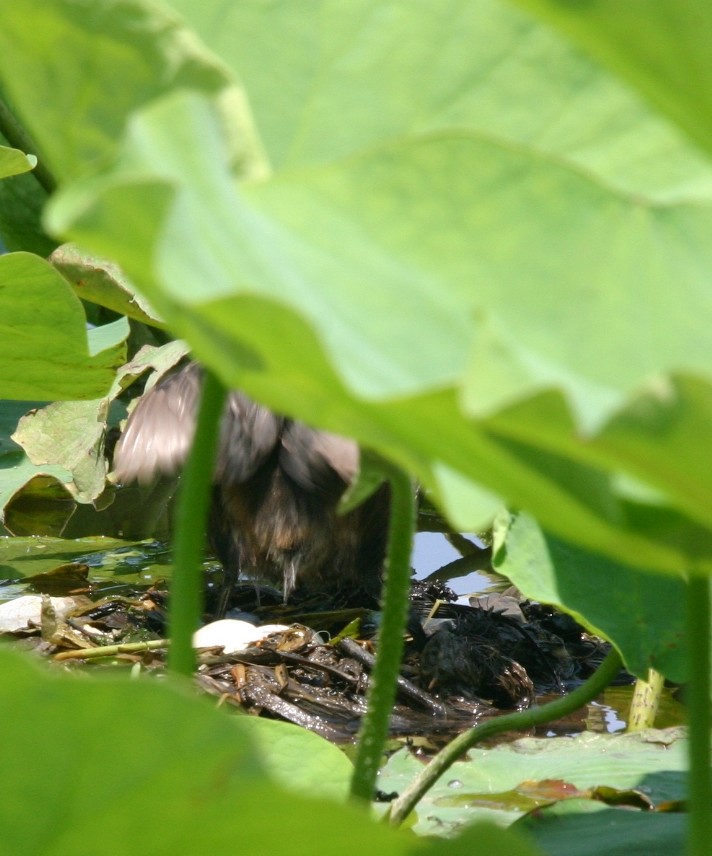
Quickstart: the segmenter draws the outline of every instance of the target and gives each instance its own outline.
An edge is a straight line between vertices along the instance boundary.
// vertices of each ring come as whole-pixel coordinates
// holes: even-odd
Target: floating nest
[[[445,585],[416,583],[412,587],[408,637],[390,729],[394,736],[421,736],[436,743],[503,711],[526,708],[544,695],[563,694],[587,678],[603,660],[609,646],[589,634],[571,618],[545,606],[523,599],[515,589],[470,599],[469,604],[455,603],[455,596]],[[240,707],[252,714],[280,718],[313,730],[335,743],[353,741],[364,713],[376,648],[379,615],[372,604],[360,607],[311,597],[285,606],[278,592],[245,584],[235,591],[232,613],[248,613],[260,623],[280,622],[289,628],[269,635],[241,651],[226,654],[221,647],[199,649],[197,682],[204,691],[219,698],[222,704]],[[49,608],[39,624],[35,644],[52,658],[73,664],[96,656],[98,647],[113,645],[112,659],[139,664],[152,671],[164,668],[167,591],[159,587],[133,597],[107,598],[97,603],[80,602],[60,620]]]

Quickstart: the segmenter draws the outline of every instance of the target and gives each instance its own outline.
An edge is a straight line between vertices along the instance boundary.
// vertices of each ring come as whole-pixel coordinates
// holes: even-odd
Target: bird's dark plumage
[[[388,492],[384,486],[359,507],[343,515],[337,514],[338,502],[359,468],[359,449],[355,442],[280,416],[237,391],[229,394],[222,419],[208,537],[228,576],[235,579],[239,572],[283,586],[285,597],[296,587],[312,590],[355,590],[377,596],[386,543],[388,508]],[[164,377],[140,401],[133,411],[115,451],[114,468],[118,482],[152,482],[158,475],[173,476],[182,466],[192,441],[202,378],[201,366],[193,362]]]

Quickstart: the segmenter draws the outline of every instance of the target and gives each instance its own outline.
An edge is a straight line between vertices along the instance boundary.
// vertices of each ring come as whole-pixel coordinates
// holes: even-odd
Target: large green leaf
[[[630,672],[647,680],[649,668],[655,668],[673,681],[684,682],[688,680],[685,624],[686,582],[682,577],[653,576],[637,568],[619,563],[599,554],[590,553],[547,534],[526,514],[511,515],[504,513],[496,520],[494,531],[493,560],[495,569],[506,576],[529,598],[563,608],[595,633],[609,639],[618,647]]]
[[[15,399],[89,399],[105,393],[113,381],[115,371],[125,359],[125,340],[128,334],[128,325],[123,318],[102,330],[87,332],[84,314],[80,303],[65,280],[49,265],[41,259],[28,253],[14,253],[0,257],[0,359],[4,368],[0,381],[0,397]]]
[[[623,526],[659,529],[658,538],[669,546],[685,541],[689,548],[687,570],[695,570],[709,553],[708,533],[712,525],[712,472],[698,462],[706,453],[709,419],[712,412],[712,382],[698,375],[674,374],[669,377],[653,380],[636,394],[604,424],[598,434],[582,437],[574,428],[573,417],[563,396],[556,392],[547,392],[501,410],[484,421],[499,442],[525,456],[537,455],[543,464],[547,454],[601,469],[626,471],[641,481],[621,483],[616,511]],[[670,511],[666,533],[660,530],[662,507],[671,500],[675,507],[706,528],[702,530],[684,521],[678,512]],[[646,501],[650,507],[637,506],[625,500]],[[585,486],[579,482],[579,488],[590,492],[590,482]],[[673,521],[677,515],[679,526]]]
[[[87,682],[49,676],[16,656],[2,655],[5,690],[2,703],[2,721],[13,723],[11,738],[4,741],[3,752],[8,789],[0,811],[4,853],[52,853],[124,852],[130,837],[134,853],[194,852],[225,847],[239,835],[243,852],[268,852],[275,832],[262,809],[267,806],[289,825],[292,852],[306,853],[306,839],[294,830],[311,821],[316,805],[293,793],[294,789],[337,799],[343,796],[349,769],[338,749],[309,733],[267,722],[256,725],[217,712],[181,687],[164,687],[153,681],[108,680]],[[333,817],[332,837],[349,825],[349,840],[367,847],[385,846],[388,853],[405,852],[406,837],[365,823],[354,824],[357,812],[328,803],[319,808],[327,839]],[[288,792],[269,784],[263,757],[274,767],[273,752],[292,758],[299,752],[298,770]],[[149,804],[152,822],[136,824]],[[324,774],[324,755],[333,758],[328,778]],[[275,744],[261,733],[272,730]]]
[[[0,359],[3,365],[0,395],[15,400],[0,403],[0,510],[7,527],[17,532],[61,533],[74,507],[69,490],[84,501],[92,500],[103,491],[106,465],[103,456],[103,436],[109,399],[92,400],[106,393],[113,382],[116,369],[125,361],[128,324],[124,319],[88,331],[83,308],[64,278],[42,259],[25,252],[0,257],[0,296],[1,328]],[[29,459],[11,439],[22,415],[31,411],[26,419],[36,427],[26,447],[31,450]],[[32,406],[31,397],[46,399],[90,399],[51,405],[47,410]],[[25,445],[26,422],[16,438]],[[25,519],[33,514],[34,523]]]
[[[712,171],[695,151],[614,81],[532,19],[495,0],[468,4],[426,2],[403,18],[398,3],[243,4],[227,15],[182,6],[204,35],[247,80],[276,172],[268,180],[257,149],[233,130],[252,126],[244,105],[215,108],[215,88],[238,92],[205,49],[192,39],[188,65],[212,69],[182,81],[204,96],[175,92],[149,78],[149,63],[133,63],[145,27],[163,35],[151,42],[151,63],[183,62],[173,39],[188,31],[153,7],[123,2],[101,4],[87,22],[71,0],[50,0],[41,11],[46,32],[71,33],[73,50],[43,53],[43,75],[56,66],[63,103],[81,83],[85,104],[70,135],[59,112],[47,114],[32,54],[27,0],[6,9],[8,53],[0,52],[0,75],[61,175],[75,175],[78,162],[99,166],[73,129],[86,126],[88,138],[113,164],[66,189],[51,210],[52,227],[119,261],[167,321],[230,385],[239,385],[283,410],[357,437],[415,470],[460,525],[476,525],[496,507],[495,493],[535,511],[550,530],[658,570],[709,565],[686,545],[691,532],[704,545],[708,522],[707,485],[685,500],[673,485],[678,447],[652,445],[641,464],[634,452],[581,443],[581,431],[595,432],[645,377],[674,367],[709,372],[712,296],[707,286]],[[619,492],[609,468],[628,470],[663,492],[652,504]],[[278,32],[288,49],[258,75],[257,56],[269,51]],[[676,532],[660,533],[654,517],[677,505]],[[110,119],[102,113],[103,92],[122,89]],[[512,428],[511,411],[518,406],[541,417]],[[254,180],[237,187],[233,154],[248,147],[237,174]],[[107,39],[112,44],[111,63],[96,54]],[[674,477],[659,479],[663,459]]]
[[[61,466],[34,466],[12,437],[19,420],[29,410],[41,406],[43,402],[16,401],[0,400],[0,520],[7,524],[6,513],[8,504],[17,499],[20,492],[29,491],[36,497],[41,497],[41,504],[35,504],[36,517],[32,532],[46,531],[61,532],[72,512],[72,505],[68,491],[63,486],[72,476]]]
[[[328,853],[359,854],[371,851],[386,854],[450,854],[502,848],[515,856],[534,856],[541,851],[526,845],[520,837],[487,827],[472,830],[462,842],[426,844],[370,820],[362,809],[341,805],[351,767],[339,750],[315,735],[287,724],[230,716],[195,697],[188,687],[143,680],[112,679],[89,681],[48,675],[16,655],[2,653],[4,688],[0,708],[3,722],[13,724],[2,744],[7,793],[0,807],[3,852],[16,856],[102,853],[125,854],[128,841],[135,854],[199,853],[230,849],[239,840],[241,853],[252,856],[269,852],[287,835],[290,855],[313,854],[315,845]],[[150,820],[141,821],[149,806]]]
[[[472,508],[458,509],[463,493],[471,502],[475,487],[467,488],[458,472],[536,510],[553,527],[570,531],[590,545],[606,542],[656,568],[687,568],[691,557],[679,537],[669,544],[645,515],[628,513],[613,494],[611,478],[574,461],[543,454],[535,434],[528,447],[502,437],[484,435],[464,420],[454,396],[439,394],[380,404],[356,399],[326,362],[324,349],[304,322],[275,302],[244,296],[227,296],[234,278],[273,282],[266,295],[275,300],[292,287],[296,304],[312,315],[313,324],[322,323],[318,299],[296,301],[318,277],[297,276],[300,259],[319,267],[320,253],[305,241],[283,247],[284,257],[272,255],[280,234],[262,230],[263,221],[239,217],[243,196],[213,191],[230,183],[229,174],[215,175],[216,157],[200,155],[201,147],[219,151],[219,131],[208,141],[211,118],[201,101],[181,96],[150,109],[132,124],[129,149],[117,172],[66,192],[54,216],[72,216],[76,237],[109,255],[118,255],[179,332],[235,386],[244,386],[286,412],[293,412],[359,438],[402,459],[440,492],[452,515],[464,526],[473,524]],[[402,348],[384,334],[377,343],[390,350],[378,360],[376,344],[367,337],[378,325],[348,327],[348,319],[359,318],[355,310],[349,315],[347,302],[328,315],[352,342],[353,363],[362,366],[361,383],[416,384],[406,350],[410,327],[417,328],[418,314],[410,316],[411,326],[403,328]],[[190,169],[179,170],[180,153],[170,141],[182,139],[182,152],[191,127],[200,127],[202,137],[193,139],[192,157],[203,159],[202,168],[177,196],[172,189]],[[448,307],[441,304],[439,327],[430,314],[421,339],[430,337],[428,355],[445,339],[452,345],[455,337],[445,334]],[[117,211],[140,210],[145,222],[127,247]],[[172,182],[137,183],[135,165],[142,157],[153,163],[158,175],[170,175]],[[431,383],[447,373],[448,350],[442,348],[440,359],[420,368],[420,378],[430,372]],[[477,495],[477,513],[492,512],[491,498]],[[356,306],[363,302],[348,284],[341,293]],[[164,263],[164,280],[155,264],[145,263],[157,253]],[[335,362],[340,343],[333,339],[330,354]],[[203,240],[193,246],[190,236],[200,232]],[[98,193],[98,202],[87,210],[86,203]],[[630,531],[612,538],[623,523]],[[155,228],[162,218],[167,225],[161,234]],[[232,267],[219,267],[232,253]],[[334,268],[328,281],[334,283],[339,272]],[[328,298],[328,292],[316,286],[322,298]],[[276,293],[279,282],[286,284],[281,294]],[[394,308],[383,319],[384,326],[394,312]],[[570,415],[565,427],[573,431]],[[547,435],[552,426],[544,420]]]
[[[586,416],[601,409],[614,390],[625,390],[652,370],[693,362],[707,371],[705,326],[686,317],[689,307],[675,300],[682,285],[680,268],[694,221],[710,217],[691,202],[710,203],[712,173],[707,163],[623,88],[526,16],[495,0],[466,4],[420,3],[417,16],[395,4],[317,2],[240,3],[226,11],[216,1],[201,4],[172,0],[206,40],[246,82],[267,148],[280,176],[253,199],[311,244],[331,242],[348,259],[350,246],[367,259],[375,254],[399,261],[411,280],[424,272],[430,293],[455,292],[469,308],[488,310],[477,339],[477,361],[471,374],[481,414],[534,384],[562,384],[573,394],[581,384],[578,404]],[[503,382],[499,349],[520,359],[524,376]],[[264,69],[262,44],[282,33],[285,49]],[[701,271],[682,274],[693,291]],[[639,325],[629,323],[642,312]]]
[[[36,536],[32,537],[0,537],[0,576],[9,579],[19,579],[49,572],[61,565],[73,562],[85,562],[91,566],[92,580],[101,579],[103,567],[107,568],[103,578],[113,575],[126,578],[128,569],[135,573],[137,582],[141,570],[136,569],[135,560],[140,551],[144,558],[149,555],[149,550],[144,543],[138,548],[122,540],[103,537],[69,539]],[[116,566],[123,563],[118,572]],[[165,564],[163,570],[165,576]]]
[[[363,154],[387,137],[394,140],[456,128],[547,160],[556,160],[622,191],[652,195],[661,202],[682,195],[710,195],[709,166],[634,96],[531,18],[496,0],[478,0],[469,4],[419,2],[416,15],[411,7],[371,0],[352,0],[348,4],[325,0],[276,0],[270,4],[248,0],[227,7],[218,0],[168,0],[168,4],[186,17],[205,42],[244,81],[270,159],[278,171]],[[266,42],[281,44],[265,68],[263,49]],[[685,51],[671,38],[669,48]]]
[[[21,419],[13,436],[14,440],[22,446],[35,466],[40,468],[50,465],[64,467],[71,475],[71,490],[76,493],[79,500],[86,502],[95,499],[104,489],[107,466],[104,454],[104,437],[108,415],[108,399],[86,401],[56,402],[28,414]]]
[[[608,856],[681,856],[688,851],[685,841],[688,820],[684,813],[638,811],[622,808],[605,808],[602,804],[588,803],[577,800],[569,800],[551,807],[543,808],[517,822],[516,828],[526,830],[549,856],[599,856],[604,853]]]
[[[114,0],[91,4],[91,12],[81,0],[43,3],[41,25],[31,26],[31,16],[37,9],[36,4],[22,2],[2,10],[2,25],[5,49],[3,80],[20,116],[25,120],[47,164],[59,180],[81,173],[110,156],[118,146],[128,113],[173,88],[198,88],[216,98],[233,123],[231,127],[239,143],[231,153],[245,169],[261,170],[261,160],[247,113],[240,107],[244,97],[239,87],[229,80],[220,65],[176,18],[140,0]],[[43,60],[24,65],[33,54]],[[65,128],[57,137],[52,128]],[[41,94],[51,91],[50,99]]]
[[[0,394],[3,398],[74,399],[95,398],[105,392],[112,383],[115,371],[125,358],[124,342],[128,334],[128,325],[123,318],[102,330],[87,332],[84,311],[68,284],[53,268],[41,259],[28,253],[13,253],[0,258],[0,359],[6,368],[0,379]]]
[[[701,145],[712,152],[712,59],[709,48],[712,37],[712,17],[706,0],[656,0],[652,3],[645,0],[632,0],[623,4],[610,0],[577,3],[552,0],[515,0],[519,5],[537,12],[560,28],[606,64],[641,90],[652,102],[676,121]]]
[[[414,829],[421,834],[455,834],[465,825],[484,820],[506,826],[537,807],[559,799],[565,800],[575,792],[600,787],[622,790],[639,789],[656,805],[669,801],[685,799],[686,747],[680,728],[617,735],[585,733],[571,737],[525,738],[490,748],[470,748],[466,758],[457,761],[426,795],[418,806]],[[406,748],[393,754],[380,772],[379,787],[386,792],[403,790],[422,768],[422,761]],[[669,852],[662,848],[649,853],[661,856]],[[679,842],[681,831],[678,826],[675,836]],[[656,829],[654,819],[647,828]],[[579,852],[571,845],[571,856]],[[645,812],[643,816],[649,818],[653,813]]]
[[[435,32],[454,29],[448,4],[423,3],[404,36],[397,12],[385,20],[376,3],[353,4],[311,4],[311,23],[320,25],[319,51],[307,39],[294,38],[273,71],[255,67],[260,41],[291,30],[305,4],[241,4],[229,16],[217,15],[211,4],[188,8],[200,29],[224,47],[223,54],[255,85],[255,103],[270,111],[264,123],[279,123],[280,140],[308,140],[332,168],[302,176],[291,171],[256,194],[254,205],[268,208],[268,222],[251,224],[250,247],[287,245],[279,256],[292,263],[304,223],[307,243],[329,242],[317,255],[322,284],[312,264],[304,272],[309,289],[297,287],[301,310],[309,313],[310,292],[321,309],[326,287],[337,294],[352,325],[321,321],[321,331],[346,378],[361,391],[387,394],[418,382],[422,388],[461,370],[457,331],[467,331],[455,313],[492,305],[511,340],[531,339],[540,363],[551,362],[548,380],[564,382],[561,365],[581,377],[568,383],[624,389],[651,370],[680,362],[708,366],[704,313],[688,313],[680,292],[684,282],[677,271],[674,301],[667,286],[666,255],[672,264],[678,232],[684,231],[669,216],[705,216],[699,205],[687,212],[686,202],[709,200],[711,172],[679,139],[607,78],[528,19],[495,2],[479,2],[458,17],[457,37],[438,45],[440,79],[423,92]],[[363,354],[348,332],[368,310],[372,321],[388,313],[387,297],[348,301],[348,286],[368,289],[374,279],[399,299],[399,287],[411,291],[405,310],[424,288],[433,319],[453,322],[451,340],[434,336],[413,353],[408,380],[399,371],[363,377]],[[624,292],[617,287],[654,229],[665,244],[665,229],[670,228],[669,251],[639,270]],[[289,279],[283,270],[263,271],[264,260],[249,283],[289,299]],[[551,236],[556,235],[557,254],[579,260],[558,285],[550,279]],[[660,324],[656,332],[644,323],[628,330],[630,314],[650,302],[651,291],[660,305],[647,310]],[[389,94],[402,105],[396,116],[365,97]],[[114,12],[115,3],[101,26],[115,37],[126,20]],[[349,278],[323,267],[337,246]],[[258,97],[284,79],[289,60],[290,89],[274,98]],[[313,83],[339,58],[329,85],[312,92]],[[429,351],[442,367],[423,371],[419,351]],[[564,313],[568,323],[556,338],[548,336],[552,322]],[[580,306],[576,291],[586,295],[586,312],[571,316],[565,304]],[[321,116],[350,129],[348,135],[330,133]],[[450,292],[460,299],[448,313],[437,309]],[[372,64],[352,70],[356,58],[368,50]],[[108,137],[108,125],[91,114],[91,126]],[[529,71],[527,92],[513,101],[525,71]],[[469,37],[478,50],[463,57],[460,47]],[[570,136],[583,118],[587,131],[574,142]],[[552,128],[550,113],[558,116],[569,101],[568,113]],[[631,134],[646,141],[631,155]],[[131,107],[158,93],[153,90],[131,100]],[[397,340],[384,354],[389,357],[404,347]],[[505,57],[496,75],[491,74],[493,59]],[[129,108],[121,103],[115,107],[112,121]],[[604,349],[599,331],[605,323],[609,332]],[[598,248],[620,247],[614,259]],[[286,219],[288,234],[271,235]],[[581,265],[586,267],[585,281],[576,282]],[[696,273],[688,272],[689,286],[695,289]],[[393,54],[395,40],[405,44],[401,52]],[[292,111],[279,110],[288,95]],[[428,175],[428,194],[422,194],[423,176]],[[649,348],[651,335],[667,331]],[[438,301],[432,300],[433,287],[439,285]],[[620,334],[609,326],[618,317]],[[537,218],[528,216],[535,199]],[[399,335],[389,324],[389,339]],[[306,154],[295,163],[314,161]],[[301,274],[308,260],[295,266]],[[294,88],[306,94],[295,100]],[[685,323],[684,343],[678,332]]]

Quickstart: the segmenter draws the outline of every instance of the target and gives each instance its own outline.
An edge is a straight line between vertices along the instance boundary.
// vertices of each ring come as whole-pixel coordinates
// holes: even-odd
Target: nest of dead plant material
[[[241,706],[253,713],[270,715],[304,726],[335,742],[354,740],[366,707],[366,699],[374,657],[368,646],[346,637],[333,644],[325,644],[320,636],[307,628],[296,626],[283,633],[272,635],[257,645],[242,652],[210,658],[199,667],[198,680],[205,690],[219,696],[224,702]],[[408,678],[401,676],[398,683],[398,698],[391,717],[391,730],[394,735],[430,734],[436,733],[451,734],[469,726],[491,709],[484,703],[466,702],[451,707],[424,691]]]
[[[539,604],[524,600],[516,589],[510,588],[504,592],[471,598],[468,605],[437,601],[423,624],[428,638],[420,654],[420,674],[428,689],[441,695],[485,698],[500,709],[528,707],[535,697],[547,693],[563,693],[589,676],[603,660],[608,646],[585,632],[571,617]]]
[[[522,709],[544,694],[563,693],[589,676],[603,659],[608,646],[588,634],[570,618],[550,608],[523,600],[515,590],[473,598],[469,604],[455,603],[455,595],[443,584],[413,583],[408,641],[391,722],[392,734],[446,738],[504,710]],[[354,740],[364,712],[377,639],[379,613],[365,607],[346,606],[312,597],[285,607],[278,592],[246,585],[238,587],[233,607],[259,617],[260,623],[277,622],[290,625],[288,630],[268,636],[242,651],[227,654],[219,647],[200,650],[197,681],[205,691],[253,714],[280,718],[313,730],[336,743]],[[141,593],[135,598],[107,598],[95,604],[86,603],[43,631],[43,649],[59,658],[87,658],[98,653],[97,646],[115,645],[110,655],[155,669],[163,668],[165,657],[164,637],[167,593],[159,589]]]

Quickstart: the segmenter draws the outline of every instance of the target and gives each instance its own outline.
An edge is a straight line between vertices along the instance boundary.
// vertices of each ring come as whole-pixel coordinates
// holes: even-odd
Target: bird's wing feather
[[[280,464],[284,470],[296,483],[309,492],[320,492],[337,496],[343,492],[344,486],[350,484],[355,477],[359,464],[359,452],[357,444],[353,441],[330,433],[316,430],[298,422],[287,422],[283,431],[280,454]]]
[[[116,480],[123,483],[135,481],[149,483],[159,476],[173,476],[183,467],[193,439],[202,382],[202,368],[193,362],[163,378],[143,396],[131,414],[114,453],[114,471]],[[239,392],[230,392],[221,423],[221,432],[215,478],[227,484],[240,484],[250,478],[273,451],[277,443],[283,420]]]
[[[184,463],[194,435],[196,415],[203,372],[195,363],[190,363],[178,371],[164,377],[148,392],[141,398],[129,417],[126,427],[116,447],[114,455],[114,472],[117,481],[124,483],[137,481],[147,485],[160,475],[175,475]]]
[[[216,478],[227,485],[244,483],[254,474],[273,452],[278,441],[283,422],[282,418],[277,416],[267,408],[254,402],[243,393],[235,391],[229,394],[222,421],[220,445],[216,467]]]

